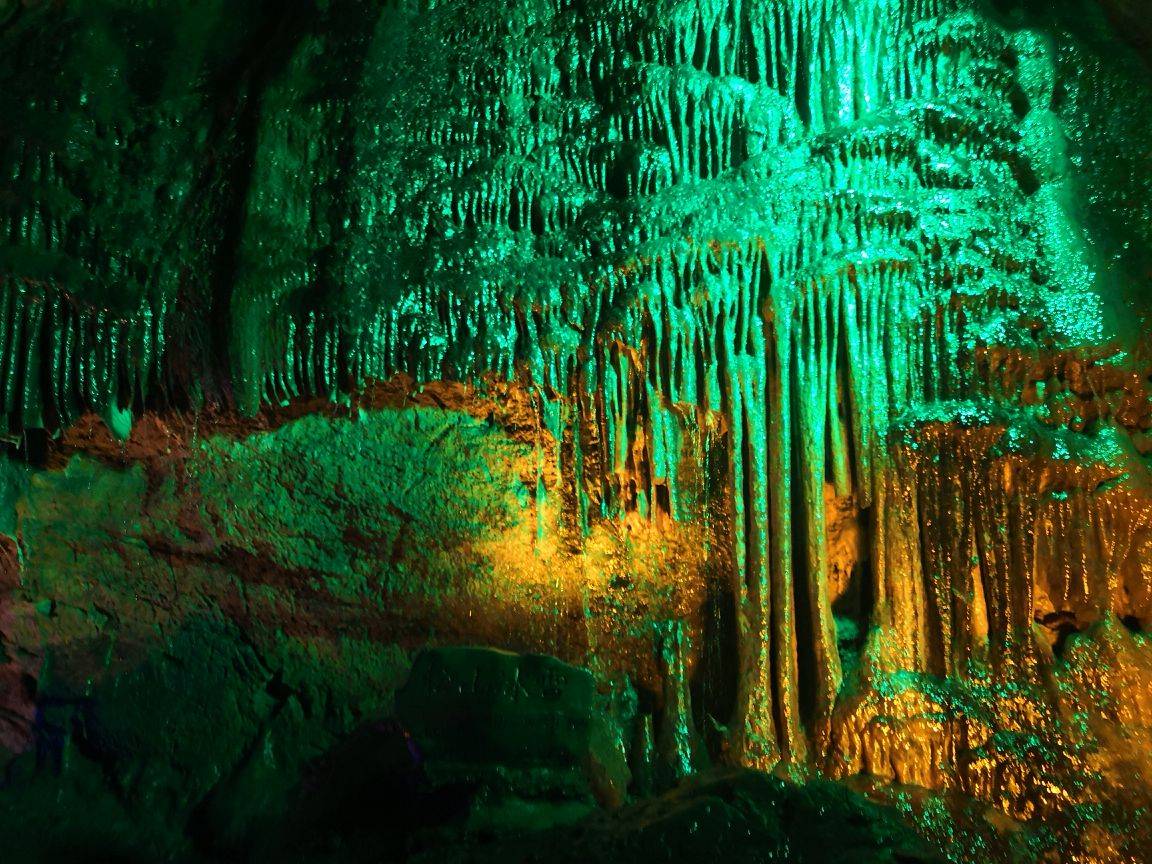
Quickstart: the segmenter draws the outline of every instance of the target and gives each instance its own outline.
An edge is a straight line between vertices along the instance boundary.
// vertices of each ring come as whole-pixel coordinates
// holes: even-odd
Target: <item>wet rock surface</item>
[[[956,860],[1142,863],[1152,840],[1152,635],[1152,116],[1140,4],[1118,0],[609,0],[520,2],[9,0],[0,3],[0,715],[4,834],[23,857],[67,859],[93,847],[110,859],[460,856],[486,832],[504,855],[530,830],[532,842],[611,855],[705,853],[689,826],[698,815],[719,849],[747,829],[757,854],[810,854],[806,827],[772,821],[795,793],[739,775],[690,780],[713,765],[826,776],[868,791]]]

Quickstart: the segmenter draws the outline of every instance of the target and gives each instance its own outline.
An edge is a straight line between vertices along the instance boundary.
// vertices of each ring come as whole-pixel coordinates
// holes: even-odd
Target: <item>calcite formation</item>
[[[426,644],[477,643],[553,655],[588,668],[617,713],[630,781],[614,770],[609,800],[660,790],[713,763],[838,779],[891,803],[955,857],[1138,862],[1151,839],[1152,773],[1152,350],[1146,334],[1152,265],[1152,80],[1140,53],[1149,33],[1131,2],[1042,4],[964,0],[622,0],[486,2],[149,3],[1,3],[0,372],[13,458],[4,468],[0,600],[0,743],[13,752],[36,749],[38,704],[96,686],[111,705],[125,669],[202,618],[239,630],[241,665],[269,672],[280,708],[253,707],[239,738],[274,739],[289,702],[332,705],[324,734],[335,740],[356,724],[339,711],[385,715],[411,653]],[[387,684],[378,703],[360,679],[338,693],[319,670],[367,655]],[[180,793],[195,801],[243,770],[240,745]],[[96,750],[122,752],[94,719]]]

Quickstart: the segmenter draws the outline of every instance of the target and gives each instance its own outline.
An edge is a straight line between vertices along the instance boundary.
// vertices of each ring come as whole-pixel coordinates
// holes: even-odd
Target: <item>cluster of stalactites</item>
[[[968,429],[932,424],[917,432],[915,448],[901,447],[890,475],[898,514],[891,524],[905,546],[901,567],[887,592],[904,592],[886,611],[892,641],[905,653],[894,666],[962,680],[973,674],[990,672],[996,681],[1032,678],[1046,644],[1034,626],[1034,610],[1047,606],[1077,614],[1082,622],[1097,621],[1122,608],[1122,598],[1141,594],[1137,587],[1147,579],[1140,562],[1151,524],[1139,490],[1123,483],[1123,466],[1097,452],[1083,454],[1011,452],[1012,429],[996,424]],[[904,586],[925,586],[926,595],[913,597]],[[1045,595],[1043,604],[1033,595],[1038,591]]]
[[[877,674],[871,690],[839,704],[822,764],[835,777],[863,772],[900,783],[955,790],[990,802],[1019,820],[1060,809],[1083,790],[1085,752],[1094,750],[1092,718],[1123,717],[1122,723],[1144,729],[1148,715],[1144,686],[1134,682],[1143,666],[1141,642],[1120,620],[1124,614],[1146,618],[1152,609],[1146,558],[1152,538],[1144,488],[1124,482],[1123,466],[1101,452],[1016,452],[1012,425],[932,423],[908,430],[908,437],[895,449],[878,498],[877,552],[869,662]],[[1073,649],[1042,627],[1046,613],[1059,623],[1081,631]]]
[[[486,59],[454,69],[450,81],[464,100],[445,115],[431,112],[402,127],[407,140],[383,141],[396,127],[358,137],[353,170],[367,191],[355,214],[375,257],[426,247],[428,280],[388,288],[388,300],[356,320],[286,302],[306,289],[315,269],[300,264],[252,293],[251,309],[235,309],[239,402],[250,407],[407,373],[420,380],[493,374],[522,378],[539,393],[541,423],[553,436],[560,470],[573,479],[578,526],[629,511],[688,519],[702,492],[682,475],[703,427],[722,430],[741,646],[738,746],[750,763],[803,758],[809,732],[826,728],[842,679],[829,598],[824,486],[872,511],[874,625],[891,631],[888,663],[951,673],[974,625],[949,604],[972,552],[940,528],[960,517],[923,510],[923,529],[943,535],[927,554],[903,523],[912,491],[893,466],[889,432],[898,417],[981,394],[964,355],[983,325],[1031,302],[1044,234],[1014,219],[1034,181],[1009,102],[1018,83],[1004,57],[1009,41],[1001,31],[945,0],[701,0],[656,6],[638,1],[610,4],[618,14],[576,27],[578,12],[540,4],[525,21],[491,18],[485,39],[521,27],[498,68]],[[44,380],[62,417],[85,400],[109,412],[141,388],[161,354],[163,314],[114,323],[48,298],[29,302],[10,284],[4,400],[36,418]],[[1030,564],[1019,533],[978,546],[989,629],[1004,636],[1021,628],[1029,598],[1012,594]],[[397,146],[434,153],[435,173],[419,178],[420,199],[405,198],[408,176],[382,177],[374,154]],[[801,714],[797,654],[811,658],[816,704]],[[1020,498],[987,492],[989,512],[1026,523]],[[938,488],[928,496],[972,500],[968,490]],[[811,621],[798,625],[796,595],[802,591]],[[929,633],[924,613],[934,602],[939,625]],[[462,55],[476,33],[455,33]],[[958,568],[946,578],[938,554]]]
[[[434,203],[442,211],[388,213],[398,199],[385,190],[367,205],[381,218],[401,219],[412,242],[435,221],[485,233],[496,229],[529,238],[524,255],[545,258],[593,252],[548,244],[609,197],[609,171],[618,169],[622,142],[629,146],[626,194],[652,202],[608,257],[626,255],[635,241],[675,248],[684,238],[673,233],[684,208],[675,191],[686,182],[731,176],[736,170],[776,160],[782,147],[806,148],[805,135],[841,125],[907,99],[933,98],[949,79],[955,58],[942,51],[937,17],[952,8],[942,2],[771,2],[619,3],[584,33],[570,10],[539,3],[526,12],[523,27],[551,24],[523,41],[499,68],[465,66],[454,73],[470,99],[448,116],[430,116],[407,131],[440,152],[446,184]],[[482,275],[457,292],[442,285],[416,287],[368,323],[323,311],[287,312],[286,298],[306,288],[316,270],[303,265],[290,274],[268,273],[285,284],[260,288],[254,303],[264,311],[236,309],[239,331],[233,341],[240,404],[252,408],[261,398],[280,400],[302,392],[333,393],[340,385],[405,369],[422,379],[489,371],[510,375],[527,350],[533,324],[517,305],[541,306],[539,297],[516,298],[496,273]],[[136,350],[125,352],[117,400],[128,405],[141,393],[134,380],[148,380],[153,357]],[[535,265],[519,280],[539,285],[556,276],[549,293],[587,293],[574,272],[548,263]],[[166,314],[131,315],[131,331],[163,337]],[[593,96],[606,80],[636,88],[608,108]],[[837,160],[829,159],[826,195],[861,186],[859,177],[837,177]],[[41,376],[49,382],[39,398],[72,407],[72,394],[57,391],[56,376]],[[58,354],[63,330],[49,329],[40,354]],[[455,267],[476,270],[469,262],[446,256],[441,264],[449,280]],[[580,309],[577,315],[581,328],[595,323],[597,309]],[[511,25],[496,18],[484,23],[498,36]],[[900,165],[879,168],[889,189]],[[378,181],[369,146],[361,167]],[[293,199],[269,206],[311,209],[307,202]],[[850,170],[875,160],[841,157]],[[761,236],[763,225],[747,225],[744,236]],[[131,266],[107,278],[135,279]],[[836,207],[840,212],[876,204],[856,202]],[[43,219],[27,221],[31,242]],[[76,314],[96,318],[102,313],[94,309]],[[515,270],[522,260],[495,265]],[[578,278],[596,281],[583,267]],[[88,404],[104,408],[102,396]],[[457,40],[476,39],[456,31]]]
[[[131,403],[146,398],[150,384],[160,380],[164,344],[163,311],[156,315],[146,301],[132,316],[118,317],[107,310],[89,308],[54,287],[9,278],[0,281],[0,397],[10,428],[31,429],[64,425],[85,410],[96,409],[115,434],[126,437],[131,426]]]

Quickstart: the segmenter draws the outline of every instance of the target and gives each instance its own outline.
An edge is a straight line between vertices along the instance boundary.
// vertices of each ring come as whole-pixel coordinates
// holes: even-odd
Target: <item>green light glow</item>
[[[234,554],[306,571],[338,599],[388,605],[398,592],[440,600],[438,579],[455,566],[482,581],[489,561],[472,548],[525,524],[543,571],[556,544],[579,557],[604,526],[701,526],[701,561],[722,570],[734,601],[735,707],[724,728],[727,759],[745,765],[865,773],[883,735],[864,714],[986,727],[1041,726],[1061,712],[1035,693],[1053,654],[1037,635],[1035,572],[1050,565],[1054,615],[1082,600],[1110,639],[1114,602],[1140,574],[1148,517],[1113,518],[1137,506],[1149,473],[1132,424],[1118,419],[1146,396],[1136,383],[1115,384],[1139,362],[1126,305],[1152,243],[1149,82],[1129,59],[1104,56],[1089,26],[1041,25],[1018,4],[949,0],[629,0],[309,4],[271,27],[253,4],[208,0],[199,14],[119,0],[39,5],[12,18],[0,71],[25,85],[0,94],[0,115],[11,119],[0,150],[0,399],[12,430],[62,429],[91,410],[123,441],[146,410],[224,405],[249,416],[317,396],[348,407],[380,381],[466,382],[483,394],[511,382],[529,395],[534,432],[510,440],[477,419],[425,407],[304,420],[242,441],[198,440],[187,458],[208,518]],[[645,632],[669,677],[670,775],[687,775],[697,759],[686,678],[692,639],[679,622],[659,621]],[[405,531],[432,538],[424,567],[398,554],[382,576],[362,544],[400,544]],[[1009,782],[983,764],[940,780],[980,797],[1006,796]],[[859,573],[836,573],[841,509],[862,537]],[[858,613],[834,611],[836,579],[868,581]],[[144,496],[145,474],[133,468],[110,495],[119,502]],[[278,470],[287,476],[275,498],[236,496]],[[98,471],[77,459],[59,482],[99,486]],[[928,750],[907,757],[911,779],[949,760]],[[963,701],[974,691],[1007,708],[988,718]],[[1026,751],[1011,729],[986,749]],[[329,511],[357,520],[355,537]]]

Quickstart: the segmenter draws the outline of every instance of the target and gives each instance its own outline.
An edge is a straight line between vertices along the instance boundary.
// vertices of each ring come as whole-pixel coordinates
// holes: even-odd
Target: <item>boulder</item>
[[[423,650],[415,659],[408,681],[396,696],[397,714],[430,778],[439,782],[469,782],[493,792],[529,798],[568,799],[616,803],[622,800],[630,780],[620,723],[607,698],[598,692],[592,673],[549,656],[511,653],[489,648],[447,647]]]

